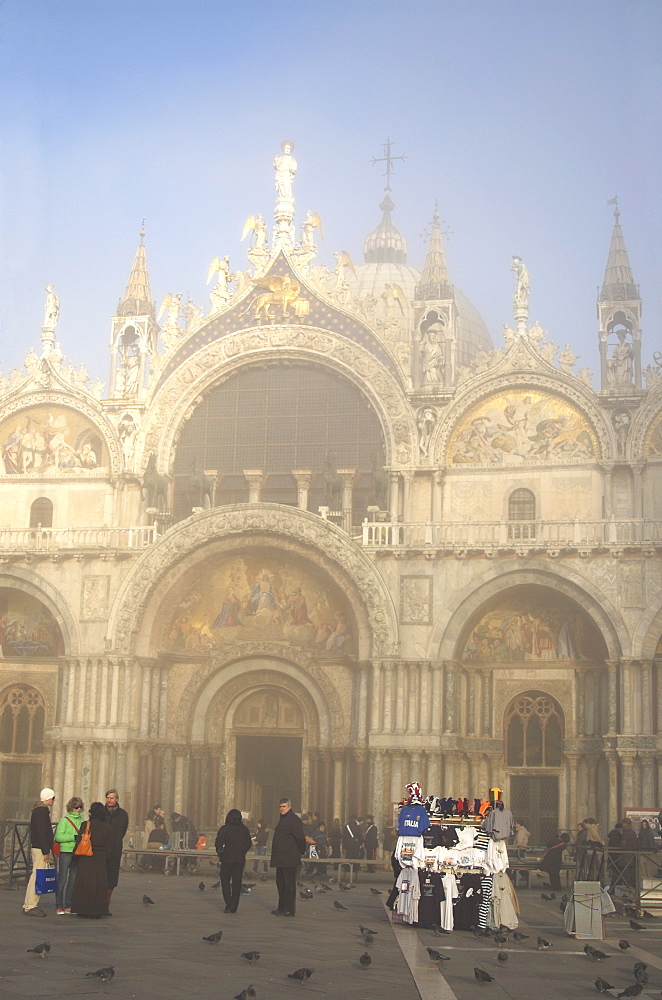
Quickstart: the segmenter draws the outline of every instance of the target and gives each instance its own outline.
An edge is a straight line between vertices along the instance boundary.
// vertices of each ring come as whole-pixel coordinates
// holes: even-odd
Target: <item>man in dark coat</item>
[[[344,853],[345,857],[349,859],[359,859],[362,853],[363,839],[363,834],[359,823],[357,817],[352,816],[343,828],[342,841]]]
[[[276,868],[276,883],[279,895],[278,908],[271,913],[274,915],[294,917],[296,904],[296,873],[302,857],[306,851],[306,842],[302,820],[292,811],[291,802],[287,797],[279,800],[280,819],[274,830],[270,866]]]
[[[373,862],[376,858],[376,853],[378,846],[378,831],[372,815],[366,816],[366,824],[364,832],[364,843],[366,854],[366,859]],[[367,871],[375,873],[376,869],[374,865],[367,865]]]
[[[27,886],[23,909],[26,914],[32,916],[46,916],[46,912],[39,906],[40,897],[35,893],[36,874],[38,870],[46,868],[49,862],[54,839],[53,831],[51,823],[50,809],[55,801],[55,791],[48,787],[41,790],[40,795],[40,803],[32,810],[30,824],[30,836],[32,872]]]
[[[119,872],[123,848],[123,839],[127,831],[129,818],[127,813],[119,804],[119,792],[115,789],[111,789],[106,792],[106,821],[111,827],[111,841],[107,859],[108,871],[108,900],[109,904],[114,889],[117,885],[119,880]]]

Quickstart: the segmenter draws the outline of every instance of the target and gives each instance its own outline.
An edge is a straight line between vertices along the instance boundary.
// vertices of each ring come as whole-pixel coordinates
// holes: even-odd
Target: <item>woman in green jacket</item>
[[[71,903],[76,875],[77,857],[74,852],[77,837],[82,821],[83,800],[74,796],[67,803],[67,814],[60,819],[55,832],[55,841],[60,844],[60,851],[58,869],[58,883],[56,899],[56,915],[71,914]]]

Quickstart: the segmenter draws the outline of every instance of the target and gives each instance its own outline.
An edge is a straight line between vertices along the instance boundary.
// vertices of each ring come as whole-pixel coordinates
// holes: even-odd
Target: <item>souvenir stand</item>
[[[423,801],[420,784],[413,782],[406,786],[409,796],[400,808],[397,820],[398,837],[394,852],[394,868],[398,872],[388,904],[392,906],[393,921],[427,927],[436,926],[446,932],[499,926],[516,927],[518,907],[514,888],[507,875],[508,857],[505,840],[496,840],[484,827],[492,802],[479,799],[443,799],[432,795]]]

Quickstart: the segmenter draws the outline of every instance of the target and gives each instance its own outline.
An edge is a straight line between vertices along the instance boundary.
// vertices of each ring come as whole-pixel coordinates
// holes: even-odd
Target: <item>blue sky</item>
[[[395,152],[408,154],[393,178],[394,219],[409,242],[409,262],[420,267],[426,249],[421,237],[438,198],[441,215],[452,232],[446,247],[451,278],[477,306],[498,345],[502,323],[511,319],[511,256],[521,254],[531,273],[530,312],[561,346],[568,341],[585,364],[597,372],[596,288],[602,281],[613,221],[607,201],[617,194],[633,270],[644,300],[644,365],[662,345],[661,271],[662,3],[643,0],[548,2],[348,2],[344,0],[245,0],[241,3],[146,0],[0,0],[0,368],[6,373],[39,345],[46,282],[53,282],[62,300],[58,336],[66,355],[107,381],[110,320],[125,285],[143,216],[153,295],[158,305],[167,292],[185,291],[207,309],[206,271],[212,257],[230,254],[233,269],[246,267],[243,222],[254,211],[271,218],[274,198],[272,160],[284,138],[294,140],[299,167],[294,190],[300,219],[308,208],[320,213],[325,227],[319,258],[332,266],[334,250],[346,250],[360,262],[364,236],[377,224],[384,179],[370,161],[390,134]]]

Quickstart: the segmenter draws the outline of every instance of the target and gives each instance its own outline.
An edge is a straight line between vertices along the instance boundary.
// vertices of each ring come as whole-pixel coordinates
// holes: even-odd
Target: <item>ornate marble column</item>
[[[635,752],[619,750],[619,754],[621,769],[622,809],[629,807],[636,804],[634,796],[634,774]]]
[[[615,735],[618,731],[618,707],[619,703],[618,694],[618,665],[617,661],[606,661],[608,689],[607,693],[608,701],[608,735]]]
[[[93,745],[91,741],[84,741],[82,744],[82,762],[80,782],[80,796],[86,804],[94,801],[92,790]]]
[[[297,508],[301,510],[308,510],[308,492],[312,475],[312,470],[293,470],[292,474],[295,479],[297,487]]]
[[[384,752],[380,750],[372,750],[369,754],[369,784],[370,790],[369,803],[369,811],[374,817],[378,827],[383,830],[385,810],[384,795]]]
[[[368,670],[369,666],[367,662],[363,661],[357,665],[358,679],[357,730],[358,739],[363,742],[367,738],[368,726]]]
[[[333,815],[343,820],[345,815],[343,789],[344,783],[344,753],[340,750],[335,750],[333,754],[333,767],[334,771],[333,784]]]
[[[371,734],[381,732],[381,685],[383,664],[378,661],[373,661],[371,667],[371,678],[372,682],[371,686],[370,705],[370,723],[369,730]]]
[[[442,730],[442,692],[443,670],[442,664],[438,661],[434,661],[431,665],[432,669],[432,714],[431,729],[433,734],[440,734]]]
[[[411,734],[418,732],[417,718],[420,706],[419,702],[418,681],[418,662],[411,662],[407,664],[407,677],[406,681],[408,694],[407,732]]]
[[[353,496],[353,490],[356,474],[356,469],[337,469],[338,473],[342,478],[343,482],[341,503],[342,517],[342,525],[344,530],[350,533],[352,528]]]
[[[390,513],[392,522],[396,522],[400,514],[399,492],[400,474],[397,472],[391,470],[389,473],[390,479]]]
[[[443,518],[443,499],[444,477],[444,471],[436,470],[433,474],[432,489],[433,493],[432,500],[432,520],[434,524],[440,523]]]
[[[242,470],[245,479],[247,483],[249,494],[248,503],[258,503],[261,499],[260,495],[265,473],[261,470]]]
[[[393,730],[392,706],[393,704],[393,682],[394,666],[392,662],[388,662],[384,664],[384,700],[382,726],[381,727],[382,732],[390,734]]]

